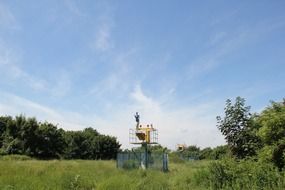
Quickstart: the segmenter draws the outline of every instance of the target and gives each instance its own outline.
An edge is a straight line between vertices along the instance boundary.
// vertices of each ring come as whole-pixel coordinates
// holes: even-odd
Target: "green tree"
[[[46,122],[39,125],[38,135],[37,140],[37,145],[35,153],[36,156],[42,158],[47,159],[54,158],[58,158],[61,156],[65,149],[65,143],[63,133],[65,132],[61,129],[57,129],[57,127],[50,123]]]
[[[12,121],[12,117],[8,116],[1,116],[0,119],[0,149],[2,149],[4,139],[6,135],[7,125],[7,123]]]
[[[24,153],[23,148],[24,144],[21,138],[21,133],[23,125],[25,125],[26,121],[26,120],[25,116],[21,115],[20,116],[16,116],[15,119],[7,119],[6,128],[5,134],[4,135],[2,149],[4,153],[9,154],[22,154]]]
[[[226,107],[224,108],[225,112],[225,115],[223,119],[219,116],[217,118],[218,125],[217,125],[219,129],[225,137],[228,144],[233,155],[239,158],[244,158],[248,156],[252,156],[256,154],[256,151],[260,145],[260,141],[255,134],[256,127],[251,116],[250,112],[250,107],[245,105],[245,99],[240,97],[236,97],[234,104],[229,98],[226,102]]]
[[[270,160],[274,162],[275,165],[279,167],[279,169],[280,169],[284,168],[285,164],[285,157],[284,159],[285,151],[285,101],[281,102],[271,102],[271,105],[261,112],[261,113],[257,119],[257,122],[260,127],[257,134],[261,139],[264,145],[263,149],[260,151],[262,155],[267,157],[266,160]]]
[[[36,119],[34,118],[27,118],[26,121],[22,127],[20,131],[20,138],[23,144],[23,151],[26,155],[33,156],[37,155],[37,148],[39,141],[39,135],[38,137],[39,129],[39,125]]]
[[[116,158],[117,152],[118,152],[120,148],[120,144],[118,143],[116,138],[106,135],[102,135],[98,133],[95,129],[91,128],[87,128],[82,131],[69,131],[65,133],[65,139],[67,144],[67,148],[65,152],[65,157],[68,158],[75,159],[73,158],[80,159],[112,159]]]

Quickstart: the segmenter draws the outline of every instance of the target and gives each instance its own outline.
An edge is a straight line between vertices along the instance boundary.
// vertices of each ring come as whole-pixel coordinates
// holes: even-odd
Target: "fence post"
[[[168,171],[168,154],[167,153],[163,153],[163,171],[166,172]]]

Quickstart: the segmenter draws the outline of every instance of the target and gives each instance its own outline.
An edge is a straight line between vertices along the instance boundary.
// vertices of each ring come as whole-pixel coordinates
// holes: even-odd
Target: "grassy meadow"
[[[131,170],[117,169],[115,161],[85,160],[51,160],[47,161],[41,160],[34,160],[24,156],[4,156],[0,158],[0,190],[13,190],[17,189],[22,190],[93,190],[133,190],[131,189],[140,190],[184,190],[188,189],[192,190],[211,189],[216,190],[220,189],[229,190],[235,189],[246,190],[281,190],[285,189],[285,181],[284,172],[280,172],[270,164],[255,162],[248,160],[237,162],[232,160],[214,161],[208,161],[204,160],[187,162],[183,161],[177,162],[170,162],[169,167],[169,172],[163,172],[155,170],[149,170],[133,169]]]
[[[0,162],[0,189],[19,189],[28,190],[33,189],[37,190],[46,189],[54,190],[69,189],[96,189],[100,190],[107,189],[113,190],[142,189],[154,190],[165,189],[205,189],[193,183],[194,173],[198,168],[202,168],[208,165],[207,161],[190,162],[185,164],[170,164],[170,171],[166,173],[160,171],[148,170],[128,170],[116,169],[116,161],[96,161],[74,160],[53,160],[49,161],[31,160],[24,160],[2,159]]]

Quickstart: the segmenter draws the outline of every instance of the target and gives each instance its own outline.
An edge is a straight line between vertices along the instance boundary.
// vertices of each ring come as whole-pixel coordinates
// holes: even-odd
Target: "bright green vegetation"
[[[266,163],[257,161],[247,160],[240,160],[224,159],[226,160],[210,162],[209,167],[200,170],[195,173],[196,184],[200,184],[202,186],[207,187],[207,189],[212,189],[216,190],[220,189],[227,190],[231,190],[235,189],[240,190],[281,190],[285,189],[285,179],[284,172],[280,172],[272,163]]]
[[[260,113],[250,113],[250,107],[246,106],[243,98],[237,97],[235,101],[227,100],[223,117],[217,116],[218,128],[225,137],[227,145],[201,149],[195,146],[188,146],[182,151],[170,151],[161,146],[150,147],[151,152],[169,152],[169,172],[165,173],[155,170],[144,170],[138,169],[128,170],[116,169],[116,161],[99,161],[103,159],[114,159],[121,146],[116,138],[100,134],[95,129],[89,128],[82,131],[64,131],[49,123],[39,123],[34,119],[21,116],[14,118],[8,116],[0,117],[0,156],[0,189],[60,189],[82,189],[112,189],[116,190],[143,189],[151,190],[168,189],[181,190],[185,189],[242,190],[285,190],[285,99],[281,102],[273,102]],[[47,161],[31,159],[30,157],[40,159],[52,159],[56,158],[67,159],[87,159],[85,160],[51,160]],[[193,159],[198,161],[188,161]]]
[[[36,189],[34,190],[49,189],[53,190],[60,189],[112,189],[116,190],[141,189],[155,190],[164,189],[190,189],[205,189],[194,184],[194,173],[199,169],[206,167],[210,163],[206,161],[190,162],[182,164],[170,164],[170,172],[164,173],[160,171],[148,170],[125,170],[117,169],[115,161],[99,161],[77,160],[64,161],[56,160],[49,161],[29,160],[12,160],[6,159],[0,161],[0,189]]]
[[[28,118],[22,115],[14,117],[8,116],[0,116],[0,155],[6,155],[17,154],[24,155],[40,159],[56,159],[60,158],[69,159],[87,159],[91,160],[98,159],[115,159],[121,145],[119,143],[115,137],[101,134],[96,130],[90,127],[79,131],[66,131],[62,129],[58,129],[57,125],[47,122],[39,122],[34,118]]]
[[[43,189],[58,190],[64,189],[71,190],[99,189],[104,190],[122,190],[137,189],[158,190],[162,189],[179,190],[189,189],[193,190],[212,189],[226,189],[259,190],[285,189],[285,182],[284,173],[278,171],[273,165],[250,161],[246,161],[236,162],[232,160],[214,161],[193,161],[181,163],[171,163],[169,172],[164,173],[156,170],[140,170],[142,169],[127,170],[117,169],[115,161],[100,161],[78,160],[53,160],[49,161],[31,160],[26,160],[27,157],[22,158],[17,156],[15,157],[8,156],[0,159],[0,189],[4,189],[39,190]]]
[[[285,99],[281,102],[271,102],[271,105],[267,107],[260,113],[251,114],[249,111],[250,107],[245,105],[245,99],[237,97],[234,103],[230,100],[226,100],[225,114],[223,118],[219,116],[217,117],[218,127],[226,139],[228,147],[230,148],[231,156],[239,160],[248,159],[257,160],[265,163],[273,163],[281,171],[285,169]]]

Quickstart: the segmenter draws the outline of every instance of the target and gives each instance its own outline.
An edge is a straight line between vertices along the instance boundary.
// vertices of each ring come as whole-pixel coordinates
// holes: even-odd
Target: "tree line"
[[[205,160],[203,159],[210,160],[218,160],[227,157],[229,154],[229,149],[228,145],[222,145],[212,148],[211,147],[201,148],[195,145],[191,145],[182,150],[177,150],[174,152],[172,152],[181,158],[181,159],[186,160]]]
[[[14,117],[8,116],[0,116],[0,155],[13,154],[18,154],[25,155],[41,159],[56,159],[60,158],[67,159],[115,159],[117,153],[120,149],[120,145],[116,138],[111,136],[101,134],[91,127],[78,131],[66,131],[51,123],[47,122],[39,122],[34,118],[28,118],[22,115]]]

